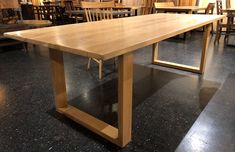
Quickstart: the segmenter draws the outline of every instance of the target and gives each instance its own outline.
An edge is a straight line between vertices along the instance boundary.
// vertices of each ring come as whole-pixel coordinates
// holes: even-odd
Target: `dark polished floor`
[[[190,151],[189,146],[185,146],[184,141],[188,142],[184,137],[188,139],[193,125],[197,119],[202,114],[205,107],[209,106],[211,102],[217,94],[219,90],[223,90],[223,84],[235,70],[235,47],[225,47],[222,41],[218,46],[214,46],[213,38],[209,48],[206,70],[205,75],[199,75],[161,67],[151,64],[151,47],[145,47],[135,52],[133,103],[133,123],[132,142],[122,149],[119,148],[56,112],[54,106],[54,100],[52,88],[50,63],[47,56],[48,52],[47,48],[29,46],[29,52],[25,53],[21,51],[21,45],[2,48],[0,50],[0,152],[23,151],[70,151],[93,152],[118,151],[158,152],[183,151]],[[87,59],[69,54],[64,54],[66,77],[68,96],[70,103],[91,114],[113,125],[117,125],[117,74],[112,61],[105,62],[104,77],[103,81],[98,81],[98,72],[97,65],[93,64],[90,71],[86,70]],[[171,39],[160,44],[160,59],[193,65],[199,64],[202,33],[196,32],[187,37],[186,41],[179,39]],[[234,143],[235,139],[235,126],[230,126],[226,132],[231,134],[228,139],[230,143],[230,149],[224,149],[230,152],[235,151]],[[233,97],[234,89],[225,89]],[[234,121],[234,113],[231,112],[230,119]],[[213,148],[205,150],[209,152],[214,152]],[[200,151],[200,141],[198,147],[195,151]],[[219,132],[224,132],[221,126]],[[235,103],[229,100],[234,107]],[[228,146],[224,144],[219,146]]]

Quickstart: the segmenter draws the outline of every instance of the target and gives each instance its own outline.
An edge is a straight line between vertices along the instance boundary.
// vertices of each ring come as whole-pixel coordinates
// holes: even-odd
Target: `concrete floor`
[[[222,41],[218,46],[214,46],[212,38],[208,53],[206,69],[205,75],[200,75],[161,67],[151,64],[151,47],[147,47],[140,49],[134,53],[134,81],[133,100],[134,104],[133,109],[133,123],[132,142],[122,149],[110,143],[81,126],[61,115],[55,112],[51,78],[51,71],[47,48],[38,47],[34,48],[30,46],[29,52],[25,53],[21,51],[21,45],[1,48],[0,53],[0,152],[19,151],[80,151],[89,152],[120,151],[124,152],[129,151],[155,151],[164,152],[175,151],[184,138],[203,110],[215,95],[218,90],[221,90],[224,83],[230,74],[235,73],[235,47],[224,46]],[[98,81],[98,70],[97,66],[94,62],[90,71],[86,70],[87,59],[69,54],[64,54],[66,77],[68,96],[70,103],[91,114],[113,125],[117,125],[117,74],[112,60],[105,62],[104,77],[102,81]],[[193,32],[186,40],[176,39],[171,39],[160,43],[160,58],[165,60],[192,65],[199,65],[202,32]],[[231,126],[231,140],[235,138],[234,131],[234,126]],[[232,144],[229,151],[233,152],[235,149]],[[177,151],[185,151],[182,148]],[[214,149],[206,149],[212,152]],[[235,116],[230,118],[234,120]]]

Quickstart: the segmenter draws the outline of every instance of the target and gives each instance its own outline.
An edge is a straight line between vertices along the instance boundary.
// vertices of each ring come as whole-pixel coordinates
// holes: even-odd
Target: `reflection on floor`
[[[23,53],[20,46],[7,47],[0,50],[0,142],[0,151],[86,151],[99,152],[110,151],[167,151],[165,152],[174,151],[180,143],[204,108],[224,82],[229,74],[235,72],[235,53],[234,48],[219,46],[217,50],[212,43],[209,48],[207,65],[205,74],[201,76],[191,73],[159,67],[151,64],[151,47],[141,49],[135,53],[133,103],[133,133],[132,142],[123,149],[117,147],[63,116],[55,112],[50,69],[50,64],[47,57],[48,49],[38,47],[34,48],[30,47],[30,53]],[[97,80],[98,67],[93,63],[91,71],[86,71],[86,67],[87,59],[69,54],[64,54],[68,96],[70,103],[91,114],[113,125],[117,125],[117,78],[116,71],[111,61],[105,61],[104,78],[101,82]],[[160,44],[160,57],[169,61],[175,61],[192,65],[199,65],[201,39],[202,33],[193,33],[186,41],[175,39],[168,40]]]
[[[235,112],[235,94],[234,96],[235,88],[235,74],[230,74],[228,78],[225,82],[223,86],[216,94],[194,124],[183,140],[179,146],[176,151],[179,152],[204,151],[223,152],[231,152],[235,151]]]

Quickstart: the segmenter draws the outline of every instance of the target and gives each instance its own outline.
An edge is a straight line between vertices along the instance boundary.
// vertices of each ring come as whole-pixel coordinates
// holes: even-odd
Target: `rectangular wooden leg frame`
[[[133,74],[132,76],[133,70],[133,57],[131,53],[123,55],[118,58],[119,62],[118,69],[119,73],[118,82],[118,129],[80,110],[75,107],[68,104],[67,99],[67,94],[66,89],[64,69],[63,56],[63,52],[56,50],[50,49],[50,57],[52,65],[53,88],[54,90],[55,102],[56,110],[61,113],[78,123],[113,143],[121,147],[123,147],[128,144],[131,140],[132,116],[132,88]]]
[[[201,57],[200,66],[198,67],[190,66],[176,63],[170,62],[165,61],[161,60],[158,59],[158,43],[153,44],[152,57],[152,63],[158,65],[166,67],[173,68],[186,71],[197,73],[201,74],[205,72],[204,71],[206,60],[206,56],[210,39],[210,33],[212,26],[213,25],[209,24],[205,26],[205,30],[203,34],[203,43]]]

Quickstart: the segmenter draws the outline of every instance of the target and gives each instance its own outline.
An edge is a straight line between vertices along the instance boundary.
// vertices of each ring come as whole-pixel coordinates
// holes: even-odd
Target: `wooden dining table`
[[[193,12],[202,11],[206,9],[206,7],[192,6],[166,6],[162,7],[156,7],[155,9],[156,11],[171,12],[181,13],[192,14]]]
[[[197,70],[202,73],[203,73],[206,61],[206,54],[210,38],[211,23],[220,20],[226,16],[208,15],[174,14],[152,14],[133,17],[116,19],[85,23],[50,27],[39,29],[11,32],[4,34],[6,37],[29,43],[45,46],[50,48],[49,52],[52,68],[52,76],[54,93],[56,110],[60,113],[65,115],[80,124],[113,143],[121,147],[125,146],[131,141],[132,129],[132,105],[133,71],[133,53],[138,49],[149,45],[153,45],[167,39],[188,31],[204,26],[205,28],[203,39],[202,53],[200,61],[201,63]],[[67,100],[64,65],[63,56],[63,52],[69,53],[86,57],[95,58],[103,60],[107,60],[113,58],[118,57],[118,126],[117,128],[108,124],[81,110],[69,104]],[[157,51],[154,48],[153,53],[153,63],[156,64]],[[182,68],[191,71],[190,67],[185,66]]]

